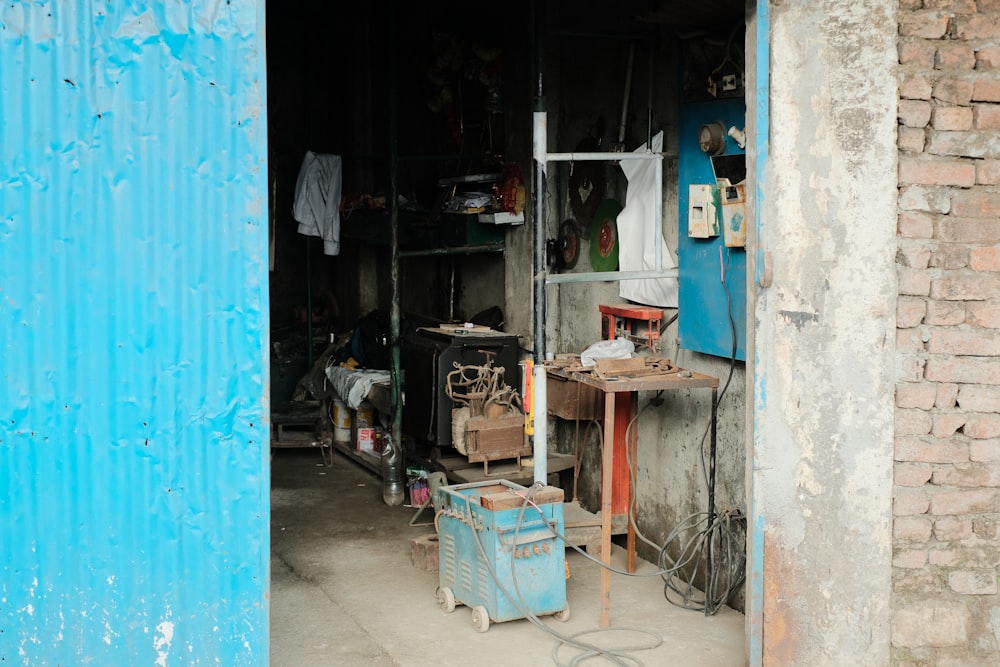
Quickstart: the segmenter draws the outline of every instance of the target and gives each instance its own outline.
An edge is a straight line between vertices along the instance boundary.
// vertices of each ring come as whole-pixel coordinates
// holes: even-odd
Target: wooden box
[[[549,415],[569,420],[581,420],[586,421],[603,418],[604,410],[604,392],[594,387],[560,377],[547,374],[546,392],[547,408]]]

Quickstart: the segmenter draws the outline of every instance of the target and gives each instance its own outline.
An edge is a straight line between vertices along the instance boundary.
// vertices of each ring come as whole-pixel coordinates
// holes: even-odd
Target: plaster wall
[[[896,177],[896,3],[885,0],[782,2],[770,4],[770,125],[753,129],[759,135],[769,131],[769,154],[764,172],[750,167],[759,184],[760,234],[753,241],[757,263],[749,273],[755,333],[753,345],[752,523],[758,525],[750,551],[763,557],[752,560],[752,595],[761,599],[760,619],[750,618],[752,644],[756,620],[761,620],[760,659],[764,665],[889,665],[889,628],[894,360]],[[759,79],[751,86],[768,94]],[[750,117],[760,109],[751,99]]]

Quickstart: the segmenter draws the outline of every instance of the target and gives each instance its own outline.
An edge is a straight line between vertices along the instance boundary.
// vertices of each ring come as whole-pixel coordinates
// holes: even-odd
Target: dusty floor
[[[566,623],[542,616],[543,630],[525,618],[492,625],[486,634],[474,631],[470,610],[462,605],[449,615],[439,608],[434,596],[438,573],[413,567],[409,540],[434,531],[433,526],[409,527],[414,509],[384,505],[378,478],[339,454],[332,467],[323,467],[318,450],[289,449],[275,451],[272,470],[271,666],[276,667],[324,667],[346,665],[466,667],[569,665],[581,651],[565,645],[560,649],[560,638],[587,632],[581,639],[605,648],[624,648],[637,664],[694,667],[738,667],[744,664],[744,615],[727,608],[712,618],[671,605],[664,599],[662,581],[658,576],[630,577],[613,574],[611,593],[611,629],[598,632],[600,567],[569,548],[565,557],[572,574],[566,585],[572,615]],[[617,566],[624,570],[624,551],[616,547]],[[655,572],[654,565],[640,561],[640,572]],[[593,658],[584,664],[614,664],[603,658]],[[656,649],[638,648],[658,642]]]

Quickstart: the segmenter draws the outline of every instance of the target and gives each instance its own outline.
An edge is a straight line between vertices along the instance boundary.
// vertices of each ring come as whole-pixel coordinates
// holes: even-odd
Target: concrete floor
[[[413,508],[387,506],[381,501],[380,479],[338,453],[331,468],[322,465],[319,450],[287,449],[275,451],[272,467],[271,667],[327,667],[334,665],[477,667],[513,665],[520,667],[567,665],[581,652],[566,645],[554,656],[560,640],[526,619],[493,624],[487,633],[477,633],[471,623],[471,611],[462,605],[449,615],[439,608],[434,596],[438,574],[415,567],[411,562],[410,539],[433,531],[433,527],[410,527]],[[744,615],[727,607],[714,617],[676,607],[664,600],[661,577],[612,575],[610,630],[598,633],[600,567],[572,549],[566,549],[571,578],[565,583],[572,616],[566,623],[545,615],[541,620],[550,631],[563,636],[590,633],[580,638],[606,648],[634,648],[662,641],[657,648],[627,651],[637,664],[697,667],[736,667],[744,665]],[[615,547],[616,566],[624,570],[624,550]],[[655,566],[640,560],[639,572],[655,572]],[[593,658],[585,664],[613,664],[604,658]]]

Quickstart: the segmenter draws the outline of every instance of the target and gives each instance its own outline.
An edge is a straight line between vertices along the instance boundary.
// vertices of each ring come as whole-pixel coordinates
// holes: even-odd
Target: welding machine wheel
[[[472,609],[472,624],[476,631],[483,634],[489,630],[490,621],[487,609],[483,606],[477,606]]]
[[[439,607],[446,613],[450,613],[454,611],[456,607],[456,600],[453,591],[447,587],[440,587],[436,590],[435,594]]]
[[[565,622],[569,621],[571,617],[571,613],[569,603],[567,602],[562,610],[554,613],[553,615],[555,619],[561,622]]]

